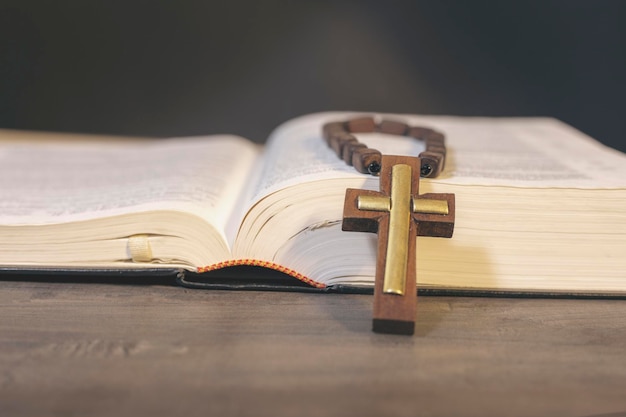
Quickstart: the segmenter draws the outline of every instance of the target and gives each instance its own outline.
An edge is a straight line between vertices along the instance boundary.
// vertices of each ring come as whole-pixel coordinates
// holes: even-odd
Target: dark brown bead
[[[350,120],[346,122],[346,130],[351,133],[369,133],[374,131],[376,127],[375,120],[371,117],[360,117],[362,118],[357,118]]]
[[[326,123],[321,130],[328,144],[341,159],[348,164],[353,165],[358,172],[378,175],[380,171],[382,155],[379,151],[367,148],[365,144],[359,143],[357,139],[352,133],[367,133],[378,131],[385,134],[409,136],[425,142],[425,151],[419,155],[422,160],[421,170],[420,174],[425,177],[435,177],[443,171],[446,157],[445,136],[441,133],[432,129],[418,126],[412,127],[402,122],[391,120],[383,120],[380,124],[376,124],[373,117],[360,117],[344,122],[334,122]]]
[[[365,173],[370,173],[371,168],[376,164],[380,170],[380,165],[382,157],[381,153],[377,150],[368,148],[360,148],[354,150],[352,157],[352,163],[355,168],[358,172]]]
[[[446,148],[443,146],[441,146],[437,143],[427,142],[426,147],[426,151],[430,152],[439,153],[445,156],[446,156]]]
[[[342,156],[342,150],[346,143],[358,143],[357,139],[352,135],[348,133],[344,132],[342,133],[337,133],[332,136],[330,140],[330,146],[341,159]]]
[[[352,161],[353,153],[358,149],[366,149],[367,147],[365,144],[357,142],[349,142],[343,147],[342,152],[342,158],[348,165],[352,165]]]
[[[322,129],[323,136],[328,145],[330,143],[330,139],[332,135],[337,133],[346,132],[345,124],[342,122],[331,122],[325,124]]]
[[[430,134],[434,132],[433,130],[428,128],[416,126],[417,127],[411,127],[408,132],[408,136],[412,137],[417,139],[426,141]]]
[[[419,156],[421,159],[421,164],[422,170],[421,175],[424,177],[435,177],[439,175],[443,169],[444,165],[445,159],[444,155],[439,153],[425,151],[419,154]]]
[[[409,126],[405,123],[395,121],[391,120],[383,120],[378,126],[378,130],[382,133],[394,135],[404,135],[408,132]]]
[[[445,140],[445,135],[437,131],[433,130],[427,135],[426,140],[429,143],[436,143],[440,145],[440,146],[444,146]]]

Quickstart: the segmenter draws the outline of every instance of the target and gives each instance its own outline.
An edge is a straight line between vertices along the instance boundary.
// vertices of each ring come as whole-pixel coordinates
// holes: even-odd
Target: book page
[[[456,203],[454,238],[450,239],[418,238],[417,262],[420,282],[433,287],[547,289],[553,288],[623,290],[624,191],[626,180],[626,156],[609,149],[557,120],[545,118],[472,118],[438,116],[376,115],[438,130],[447,135],[448,159],[444,172],[437,178],[420,181],[420,192],[455,193]],[[376,264],[377,236],[370,233],[345,233],[340,229],[346,188],[379,189],[379,178],[369,175],[359,174],[335,155],[322,138],[321,129],[324,123],[364,115],[352,113],[323,113],[300,117],[279,127],[268,140],[264,164],[254,190],[256,197],[249,203],[252,207],[243,222],[233,252],[236,257],[268,260],[324,284],[372,285]],[[358,139],[386,154],[419,155],[420,141],[371,133],[357,135]]]
[[[222,231],[259,152],[258,147],[245,139],[232,136],[220,136],[155,140],[103,142],[99,141],[25,141],[11,140],[11,131],[0,132],[0,224],[9,225],[62,223],[151,210],[178,210],[192,213],[205,219]]]
[[[374,176],[359,174],[354,168],[338,158],[336,154],[328,147],[321,134],[322,125],[328,121],[342,120],[360,115],[353,113],[325,113],[306,116],[288,122],[275,130],[268,140],[264,155],[264,166],[253,193],[252,202],[278,189],[303,182],[334,178],[359,178],[365,182],[377,180]],[[416,155],[424,150],[423,142],[395,136],[373,133],[359,136],[360,141],[386,154],[403,154]]]
[[[442,118],[431,123],[447,134],[449,153],[448,165],[441,181],[452,184],[491,185],[540,188],[622,188],[626,186],[626,155],[618,151],[608,148],[579,131],[555,119],[544,118]]]
[[[516,187],[617,188],[626,187],[626,157],[620,152],[607,148],[578,131],[554,119],[546,118],[478,118],[445,116],[373,115],[405,122],[412,125],[434,128],[445,134],[448,152],[445,170],[439,178],[424,180],[454,184],[510,186]],[[264,168],[255,187],[253,201],[281,188],[302,182],[333,178],[362,177],[365,184],[372,176],[360,174],[337,157],[322,138],[321,129],[324,123],[373,114],[335,112],[304,116],[285,123],[272,134],[267,144]],[[406,155],[417,155],[423,150],[421,142],[410,138],[371,133],[357,135],[361,141],[385,154]]]

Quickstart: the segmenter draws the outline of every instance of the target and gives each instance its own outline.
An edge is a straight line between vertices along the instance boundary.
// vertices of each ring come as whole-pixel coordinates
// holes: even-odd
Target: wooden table
[[[0,281],[0,416],[8,416],[318,416],[626,416],[626,301],[420,297],[418,311],[417,334],[413,337],[383,335],[370,333],[371,296],[259,292],[203,291],[165,285],[137,285]]]

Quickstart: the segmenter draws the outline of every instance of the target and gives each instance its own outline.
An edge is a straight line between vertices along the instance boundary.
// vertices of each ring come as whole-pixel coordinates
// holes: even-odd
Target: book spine
[[[272,262],[253,259],[237,259],[217,263],[212,265],[200,267],[197,268],[197,273],[204,273],[230,267],[241,266],[251,266],[267,268],[286,274],[299,280],[313,287],[321,289],[326,288],[325,284],[315,281],[300,273],[294,270]]]

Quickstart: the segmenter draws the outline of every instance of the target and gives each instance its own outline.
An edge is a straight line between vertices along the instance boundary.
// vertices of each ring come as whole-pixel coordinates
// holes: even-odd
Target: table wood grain
[[[208,291],[164,285],[137,285],[0,281],[0,416],[184,416],[582,416],[626,416],[626,300],[511,299],[501,298],[420,297],[415,337],[371,333],[372,296],[359,295]]]

